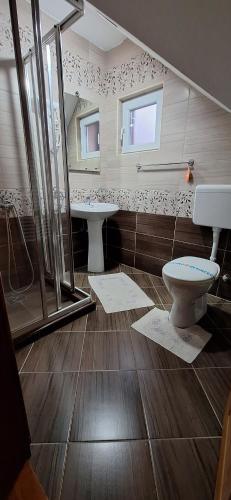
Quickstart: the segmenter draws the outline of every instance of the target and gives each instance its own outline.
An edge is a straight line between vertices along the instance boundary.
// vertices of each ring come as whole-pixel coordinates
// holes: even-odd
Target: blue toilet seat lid
[[[197,257],[187,256],[185,257],[177,258],[167,263],[163,268],[162,272],[167,276],[177,279],[185,281],[194,281],[196,282],[217,279],[215,278],[219,275],[220,268],[218,264],[207,259],[199,258]]]

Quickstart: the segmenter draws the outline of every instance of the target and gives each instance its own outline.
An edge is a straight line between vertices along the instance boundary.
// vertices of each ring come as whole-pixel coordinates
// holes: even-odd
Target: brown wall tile
[[[176,221],[175,240],[183,242],[196,244],[210,247],[212,244],[212,232],[211,228],[203,227],[193,224],[192,219],[188,218],[181,217],[177,217]]]
[[[226,281],[228,282],[223,281],[222,277],[225,273],[231,275],[231,252],[226,250],[223,265],[221,269],[221,276],[219,280],[218,292],[217,294],[221,297],[228,300],[231,300],[231,281]]]
[[[135,256],[135,267],[144,271],[158,276],[162,276],[162,267],[166,264],[164,263],[168,262],[160,259],[154,258],[140,254],[136,253]]]
[[[108,227],[107,234],[107,240],[109,245],[111,246],[115,246],[119,247],[133,251],[135,250],[135,232],[121,229],[120,230],[116,229],[111,229],[113,228]]]
[[[179,241],[211,247],[212,246],[213,238],[212,228],[203,226],[200,226],[193,223],[191,218],[177,217],[176,224],[175,235],[174,239]],[[219,241],[219,248],[226,249],[227,239],[227,230],[222,230]]]
[[[137,213],[137,232],[154,236],[164,237],[166,238],[173,239],[174,235],[175,223],[175,217],[166,215],[164,215]]]
[[[134,252],[121,248],[108,245],[107,248],[108,252],[107,254],[108,258],[127,265],[133,267],[135,267],[134,258]]]
[[[76,270],[80,267],[87,265],[88,259],[88,252],[83,250],[84,251],[81,251],[74,253],[74,267]]]
[[[119,212],[118,212],[107,220],[107,225],[110,227],[117,229],[123,229],[133,231],[137,230],[136,229],[136,212],[133,212],[120,210]]]
[[[189,243],[174,241],[173,254],[173,259],[184,256],[193,256],[202,258],[207,259],[209,259],[211,254],[211,248],[209,247],[197,245],[193,245]],[[218,253],[217,258],[218,263],[221,265],[223,261],[224,255],[224,251],[219,249]]]
[[[226,247],[228,251],[231,251],[231,231],[228,231],[228,236],[227,247]]]
[[[172,254],[173,240],[145,235],[144,234],[136,233],[136,252],[141,254],[148,255],[155,258],[167,260],[171,260]]]

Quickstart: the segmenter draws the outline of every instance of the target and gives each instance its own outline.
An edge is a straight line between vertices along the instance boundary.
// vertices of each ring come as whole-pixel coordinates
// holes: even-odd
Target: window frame
[[[97,122],[99,122],[99,131],[100,129],[100,115],[99,111],[95,112],[88,114],[88,115],[81,118],[79,118],[80,132],[80,140],[81,158],[82,160],[86,159],[97,158],[100,156],[100,139],[99,142],[99,149],[98,151],[88,152],[87,149],[87,140],[86,127]]]
[[[138,152],[148,150],[155,150],[160,148],[161,120],[162,115],[163,93],[163,87],[150,91],[134,97],[131,97],[123,101],[122,102],[122,153]],[[156,117],[155,138],[155,142],[145,144],[141,145],[130,144],[130,112],[143,107],[149,106],[155,104],[156,104]]]

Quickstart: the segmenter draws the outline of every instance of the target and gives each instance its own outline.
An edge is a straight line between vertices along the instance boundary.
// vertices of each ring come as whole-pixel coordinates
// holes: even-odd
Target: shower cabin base
[[[72,294],[68,291],[62,291],[62,300],[63,308],[57,315],[57,312],[52,314],[52,311],[54,307],[54,300],[53,289],[51,285],[48,285],[48,308],[51,312],[49,318],[41,319],[41,310],[36,304],[37,294],[36,285],[33,291],[16,304],[8,304],[7,308],[9,313],[12,339],[15,347],[29,344],[33,341],[62,327],[77,318],[83,316],[94,309],[96,306],[95,302],[88,298],[88,295],[79,290]],[[19,322],[20,324],[20,331],[16,329]],[[87,299],[89,301],[83,304],[83,299]],[[79,307],[74,307],[79,301]],[[49,288],[50,290],[50,299],[49,296]],[[33,322],[33,327],[31,326]]]

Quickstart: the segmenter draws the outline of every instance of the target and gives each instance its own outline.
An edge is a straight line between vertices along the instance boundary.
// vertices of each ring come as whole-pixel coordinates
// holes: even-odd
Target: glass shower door
[[[72,249],[72,243],[70,225],[70,210],[68,172],[66,165],[67,157],[65,138],[65,131],[61,130],[65,123],[62,119],[62,95],[60,99],[60,92],[63,92],[62,81],[59,80],[57,69],[57,43],[54,30],[53,36],[43,45],[42,50],[44,73],[45,109],[46,114],[44,123],[44,111],[41,105],[41,95],[39,95],[39,85],[36,70],[35,55],[31,52],[25,60],[25,67],[29,110],[36,170],[36,182],[38,186],[40,207],[39,208],[42,237],[42,246],[46,287],[46,291],[49,295],[48,304],[48,313],[54,312],[62,308],[62,304],[67,300],[62,290],[74,291],[74,283]],[[44,133],[49,147],[48,151],[44,141]]]
[[[27,163],[30,182],[30,190],[36,238],[36,244],[41,313],[40,317],[34,323],[30,322],[22,330],[18,331],[18,335],[27,334],[45,327],[49,324],[75,312],[91,303],[90,295],[80,291],[76,295],[74,285],[73,258],[71,226],[65,121],[64,105],[61,42],[61,31],[66,29],[83,14],[83,6],[81,0],[77,2],[76,9],[64,19],[62,23],[58,24],[42,39],[41,34],[39,4],[38,0],[31,0],[31,6],[34,40],[34,46],[29,52],[26,57],[22,58],[17,14],[16,1],[12,0],[10,7],[11,20],[20,98],[23,121]]]

